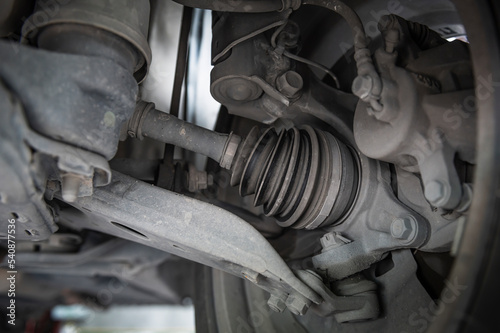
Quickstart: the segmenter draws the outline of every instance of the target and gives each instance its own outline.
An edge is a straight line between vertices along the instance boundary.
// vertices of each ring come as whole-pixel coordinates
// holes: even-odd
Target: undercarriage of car
[[[79,303],[99,309],[114,304],[182,304],[189,297],[195,304],[197,332],[415,332],[489,328],[488,321],[475,320],[474,310],[487,315],[473,299],[484,293],[499,296],[483,279],[493,276],[498,230],[499,168],[497,88],[500,84],[495,14],[498,6],[487,1],[409,0],[182,0],[130,1],[108,0],[22,0],[2,3],[0,54],[0,235],[3,274],[16,271],[18,320],[58,304]],[[202,81],[219,107],[210,129],[197,120],[208,115],[196,86]],[[171,8],[177,8],[178,43],[166,43],[162,36]],[[211,68],[197,68],[203,37],[208,30]],[[167,74],[172,83],[167,89],[158,83],[161,63],[170,63],[175,72]],[[176,56],[163,59],[162,49]],[[9,305],[7,292],[0,296]]]

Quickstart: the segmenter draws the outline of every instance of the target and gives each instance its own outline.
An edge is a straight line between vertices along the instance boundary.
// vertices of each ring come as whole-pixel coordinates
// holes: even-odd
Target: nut
[[[302,296],[297,294],[290,294],[286,300],[286,305],[291,313],[295,314],[296,315],[304,315],[307,311],[311,303],[310,301],[306,299]]]
[[[303,87],[303,80],[301,76],[296,72],[292,71],[288,71],[283,74],[277,78],[276,82],[277,88],[280,92],[288,98],[295,98],[299,96],[300,91]]]

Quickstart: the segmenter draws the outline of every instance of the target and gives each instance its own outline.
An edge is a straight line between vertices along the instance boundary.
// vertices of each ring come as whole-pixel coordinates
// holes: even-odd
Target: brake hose
[[[379,101],[382,88],[382,82],[373,64],[368,46],[368,40],[361,20],[355,11],[343,2],[338,0],[303,0],[301,4],[319,6],[331,10],[340,15],[345,19],[353,32],[355,54],[353,55],[357,65],[358,75],[353,83],[353,92],[366,102],[369,102],[373,109],[379,111],[383,108]],[[354,87],[367,86],[363,81],[367,81],[370,86],[369,93],[364,92],[361,96]]]

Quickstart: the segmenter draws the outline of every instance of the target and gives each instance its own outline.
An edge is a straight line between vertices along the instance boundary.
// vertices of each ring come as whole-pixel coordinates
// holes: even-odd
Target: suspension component
[[[339,220],[349,209],[356,193],[358,178],[357,166],[349,148],[328,133],[308,126],[283,130],[278,134],[273,127],[262,130],[255,126],[241,144],[241,137],[233,134],[225,135],[187,123],[173,116],[154,109],[154,104],[141,101],[137,106],[135,113],[123,131],[133,137],[145,136],[186,149],[203,154],[219,162],[220,166],[232,171],[231,186],[239,185],[240,196],[255,194],[254,206],[263,205],[265,215],[275,217],[280,226],[287,227],[313,229],[331,224]]]
[[[92,56],[110,59],[133,72],[137,82],[141,82],[145,79],[152,56],[147,40],[149,23],[150,5],[148,0],[133,1],[124,6],[123,2],[111,0],[76,0],[55,2],[50,0],[37,0],[34,14],[27,19],[23,27],[23,41],[47,50],[63,53]]]
[[[454,210],[459,207],[463,194],[462,183],[467,180],[458,171],[456,164],[459,160],[475,165],[475,141],[477,126],[477,120],[475,108],[467,103],[475,93],[473,87],[473,74],[469,57],[468,44],[458,41],[449,43],[427,27],[420,24],[407,21],[395,15],[381,17],[379,28],[385,39],[385,47],[376,51],[376,62],[386,85],[381,94],[382,110],[376,110],[361,102],[357,106],[354,118],[353,131],[357,146],[362,153],[371,158],[392,163],[410,172],[420,174],[426,200],[431,206],[448,210]],[[451,115],[456,115],[459,122],[450,122]]]
[[[328,133],[305,125],[302,129],[293,128],[281,131],[279,135],[273,127],[262,131],[256,127],[251,132],[240,147],[233,166],[231,184],[239,186],[240,195],[245,196],[255,193],[254,206],[263,205],[266,216],[274,216],[281,227],[287,227],[312,229],[332,224],[345,214],[353,200],[357,183],[357,168],[349,148]]]

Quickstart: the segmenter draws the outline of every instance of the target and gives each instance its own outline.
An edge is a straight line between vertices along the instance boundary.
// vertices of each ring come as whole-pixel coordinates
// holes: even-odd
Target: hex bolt
[[[271,294],[271,295],[267,303],[270,308],[274,311],[280,313],[284,311],[287,308],[286,301],[287,296],[284,293],[283,295]]]
[[[74,202],[78,196],[81,183],[82,183],[83,177],[79,175],[71,173],[67,173],[62,176],[62,185],[61,192],[63,200],[67,202]]]
[[[358,96],[361,100],[366,101],[370,97],[373,87],[373,81],[371,77],[369,76],[364,75],[362,76],[357,76],[354,80],[352,84],[352,91],[354,95]]]
[[[188,190],[191,192],[195,192],[201,190],[207,189],[209,186],[213,185],[213,176],[208,174],[206,171],[198,171],[194,165],[189,164],[188,168],[187,177]]]
[[[286,300],[286,305],[291,313],[295,314],[296,315],[302,315],[306,313],[311,303],[311,302],[301,295],[297,294],[290,294]]]
[[[300,92],[303,87],[303,80],[300,74],[294,71],[288,71],[283,74],[277,78],[276,83],[278,91],[279,91],[288,98],[294,98],[298,97]]]
[[[425,184],[425,188],[424,193],[426,199],[432,204],[437,207],[441,207],[448,201],[449,193],[445,184],[438,180],[434,180]]]
[[[417,231],[417,224],[415,219],[410,216],[406,216],[408,217],[403,217],[394,219],[391,225],[391,233],[392,237],[399,240],[404,243],[410,243],[416,237]]]

